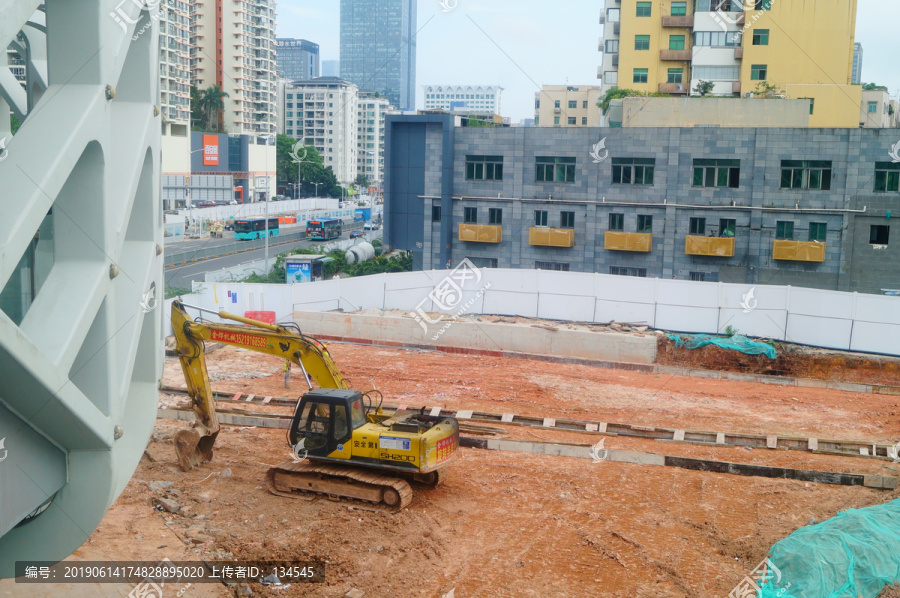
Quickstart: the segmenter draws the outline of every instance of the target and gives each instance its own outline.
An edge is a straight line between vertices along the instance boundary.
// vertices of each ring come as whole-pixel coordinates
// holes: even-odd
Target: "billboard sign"
[[[286,281],[288,284],[297,283],[311,282],[311,268],[312,264],[309,262],[286,262]]]
[[[203,166],[219,166],[219,139],[218,135],[211,135],[203,134]]]

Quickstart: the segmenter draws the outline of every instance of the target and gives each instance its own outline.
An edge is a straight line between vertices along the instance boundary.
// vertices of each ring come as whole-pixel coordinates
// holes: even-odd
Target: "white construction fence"
[[[900,356],[900,297],[882,296],[781,286],[748,285],[624,277],[600,274],[504,269],[463,270],[459,269],[389,274],[292,285],[273,285],[230,283],[195,283],[195,292],[184,301],[210,309],[242,314],[246,311],[275,311],[277,321],[293,321],[294,311],[354,311],[366,309],[401,310],[422,321],[423,341],[441,327],[433,313],[501,314],[580,322],[611,322],[644,324],[657,329],[694,333],[725,334],[729,329],[740,334],[829,348]]]

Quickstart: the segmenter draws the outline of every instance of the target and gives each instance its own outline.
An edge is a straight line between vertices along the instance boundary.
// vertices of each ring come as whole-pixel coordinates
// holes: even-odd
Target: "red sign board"
[[[206,166],[219,166],[219,139],[217,135],[209,135],[203,134],[203,164]]]

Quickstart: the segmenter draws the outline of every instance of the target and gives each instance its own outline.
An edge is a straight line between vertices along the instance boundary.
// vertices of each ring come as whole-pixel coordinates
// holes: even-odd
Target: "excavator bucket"
[[[185,429],[177,432],[174,437],[175,450],[179,466],[185,472],[190,471],[195,467],[211,461],[213,456],[213,449],[219,430],[212,432],[208,431],[202,435],[195,429]]]

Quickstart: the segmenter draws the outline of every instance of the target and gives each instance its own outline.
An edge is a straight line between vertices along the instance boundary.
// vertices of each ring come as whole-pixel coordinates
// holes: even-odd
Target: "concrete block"
[[[818,450],[818,439],[816,438],[809,438],[808,441],[808,450],[809,450],[813,451]]]
[[[431,417],[435,417],[439,416],[441,412],[441,408],[439,407],[435,407],[431,409],[430,414]]]
[[[665,457],[662,455],[643,453],[628,451],[618,451],[610,450],[607,460],[611,461],[637,464],[661,466],[665,466]]]
[[[456,415],[456,419],[471,419],[473,412],[472,410],[459,410]]]
[[[556,426],[556,422],[555,418],[544,418],[542,426],[545,427],[554,427]]]
[[[723,433],[717,433],[716,438],[716,444],[723,445],[725,444],[725,434]]]
[[[408,407],[408,405],[404,404],[397,406],[397,411],[403,411],[407,409]]]
[[[895,477],[867,475],[864,478],[864,486],[872,488],[892,490],[896,488],[899,479]]]
[[[586,431],[591,432],[598,432],[599,428],[598,424],[593,424],[590,423],[586,424]]]
[[[268,396],[264,398],[263,403],[264,404],[269,404],[271,401],[273,397],[269,396]]]
[[[673,438],[673,440],[678,441],[684,441],[685,435],[685,431],[683,430],[675,430]]]
[[[591,458],[591,451],[590,447],[562,445],[558,445],[558,454],[561,456],[577,458]]]
[[[500,440],[499,446],[498,450],[504,451],[534,453],[533,443],[520,441]]]
[[[868,447],[860,447],[859,450],[859,454],[864,456],[868,456],[869,455],[869,451]]]
[[[251,394],[244,400],[247,402],[252,402],[256,396],[255,394]]]
[[[602,422],[598,424],[598,431],[602,433],[606,433],[607,431],[607,424],[606,422]]]
[[[501,418],[501,422],[504,422],[509,423],[513,422],[514,416],[516,415],[507,413],[508,414],[503,414]]]
[[[487,448],[490,450],[500,450],[500,444],[501,440],[499,439],[488,439],[487,444]]]
[[[767,448],[772,449],[776,449],[777,445],[778,437],[775,435],[768,435],[766,438],[766,442]]]

